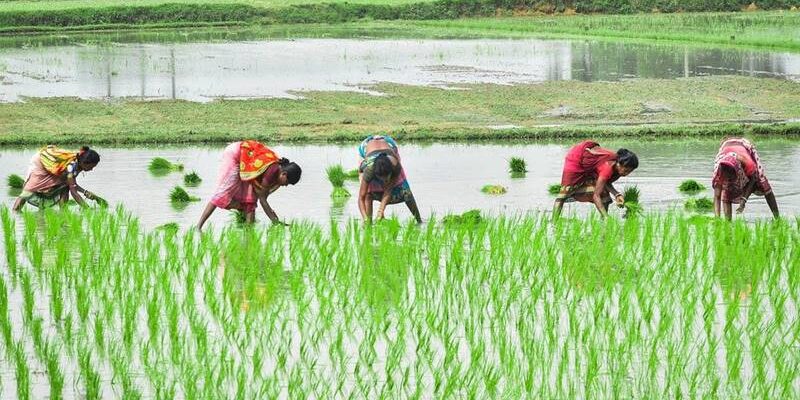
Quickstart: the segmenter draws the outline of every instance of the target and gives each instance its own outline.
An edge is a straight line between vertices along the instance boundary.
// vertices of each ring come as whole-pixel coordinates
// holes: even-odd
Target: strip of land
[[[719,76],[669,80],[641,79],[618,82],[595,82],[559,81],[514,86],[496,85],[466,85],[447,89],[389,84],[369,87],[386,95],[380,96],[349,92],[300,92],[301,99],[222,100],[204,104],[184,101],[84,100],[74,98],[28,99],[24,102],[0,104],[0,144],[29,144],[77,142],[129,144],[173,142],[177,143],[225,141],[245,137],[274,141],[342,141],[357,140],[367,134],[386,132],[408,139],[484,139],[562,137],[615,135],[683,135],[770,134],[795,135],[800,133],[800,84],[783,80],[746,77]]]

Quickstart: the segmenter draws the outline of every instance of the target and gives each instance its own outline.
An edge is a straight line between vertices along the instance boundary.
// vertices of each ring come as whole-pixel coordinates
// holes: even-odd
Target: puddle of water
[[[399,144],[410,183],[424,218],[478,208],[490,214],[514,214],[538,209],[549,210],[554,199],[547,193],[547,185],[560,182],[563,158],[572,142],[555,143],[499,144],[442,143],[436,144]],[[78,178],[81,185],[105,197],[112,205],[121,204],[141,219],[144,226],[150,228],[169,222],[176,222],[183,226],[195,224],[203,208],[215,189],[218,168],[224,144],[204,147],[162,148],[98,148],[102,158],[99,168]],[[692,178],[709,187],[713,161],[719,141],[711,139],[686,141],[601,141],[610,148],[625,147],[637,152],[641,167],[631,176],[621,179],[617,186],[638,185],[645,210],[681,207],[686,198],[676,190],[680,182]],[[308,219],[320,222],[360,217],[354,196],[342,204],[335,204],[330,197],[331,187],[325,175],[326,166],[340,162],[348,169],[357,167],[356,146],[318,145],[276,145],[275,149],[282,155],[298,162],[303,168],[303,176],[299,185],[282,188],[269,199],[274,209],[285,219]],[[800,142],[760,139],[757,144],[783,215],[798,215],[800,209],[800,175]],[[157,156],[184,163],[187,171],[196,171],[204,180],[199,187],[186,189],[203,200],[176,211],[168,199],[169,192],[175,185],[183,185],[181,174],[176,173],[163,177],[154,177],[146,170],[150,159]],[[0,148],[0,171],[24,175],[34,148]],[[509,176],[507,161],[511,156],[524,157],[530,172],[523,179],[514,179]],[[747,218],[767,217],[771,214],[763,198],[757,197],[748,202]],[[499,184],[508,187],[508,194],[491,197],[479,191],[485,184]],[[583,214],[594,212],[591,205],[583,203],[566,205],[566,211]],[[218,226],[232,221],[230,213],[218,210],[209,222]],[[411,218],[404,204],[388,207],[387,215]],[[0,193],[0,200],[10,207],[14,198],[5,187]],[[348,181],[347,188],[355,196],[358,183]],[[267,219],[260,210],[256,217],[263,223]],[[711,190],[700,195],[712,196]]]
[[[18,101],[24,97],[49,97],[175,99],[205,102],[220,98],[242,99],[272,97],[295,98],[298,91],[355,91],[376,94],[363,87],[379,82],[446,87],[450,85],[477,83],[514,84],[561,80],[597,81],[636,78],[677,78],[708,75],[743,75],[800,80],[800,54],[605,42],[554,40],[398,40],[304,39],[240,42],[198,43],[68,45],[1,49],[0,55],[0,101]]]

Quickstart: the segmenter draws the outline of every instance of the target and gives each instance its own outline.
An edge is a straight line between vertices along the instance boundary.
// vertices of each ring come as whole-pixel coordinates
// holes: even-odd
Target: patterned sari
[[[397,157],[399,163],[400,158],[397,143],[389,136],[374,135],[366,138],[359,146],[358,150],[362,160],[359,169],[365,179],[368,179],[368,192],[374,201],[378,201],[382,200],[384,189],[384,182],[379,178],[373,176],[372,170],[375,160],[384,155],[389,155]],[[396,204],[415,200],[411,190],[403,168],[401,167],[394,185],[391,189],[389,204]],[[390,149],[375,150],[367,154],[366,148],[369,142],[374,140],[383,140],[389,145]]]
[[[600,175],[605,178],[608,184],[617,180],[619,176],[608,161],[616,160],[616,152],[600,147],[597,142],[586,140],[572,147],[565,157],[564,169],[562,173],[561,188],[557,198],[566,201],[592,202],[597,179]],[[604,189],[601,200],[605,203],[612,202],[608,192]]]
[[[771,186],[765,174],[765,170],[755,147],[749,140],[741,138],[733,138],[724,140],[717,155],[712,178],[712,188],[721,188],[722,194],[721,198],[723,202],[740,203],[744,200],[744,191],[751,178],[756,179],[753,194],[764,196],[772,191]],[[756,166],[750,177],[746,172],[744,166],[739,157],[749,158]],[[727,179],[722,173],[720,166],[726,166],[735,171],[735,178]],[[741,150],[729,151],[724,150],[732,148]]]
[[[39,150],[31,159],[27,178],[20,197],[30,204],[40,208],[48,208],[65,201],[69,190],[68,179],[75,179],[80,172],[77,167],[77,160],[79,152],[60,149],[51,145]]]
[[[255,184],[260,184],[255,180],[265,174],[268,185],[276,179],[279,174],[279,168],[277,164],[280,158],[276,153],[261,143],[253,140],[230,143],[224,150],[217,188],[210,202],[218,207],[225,209],[236,208],[248,213],[256,209],[257,198],[253,186]]]

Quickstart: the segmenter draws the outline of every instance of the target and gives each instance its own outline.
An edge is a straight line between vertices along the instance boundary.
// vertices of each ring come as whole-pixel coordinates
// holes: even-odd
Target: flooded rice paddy
[[[662,45],[560,40],[398,40],[302,39],[239,42],[82,44],[0,49],[0,101],[13,102],[28,97],[75,97],[97,99],[122,98],[153,99],[179,99],[202,102],[223,98],[242,99],[272,97],[296,98],[303,91],[354,91],[378,94],[368,87],[379,82],[455,88],[460,84],[515,84],[562,80],[600,81],[636,78],[677,78],[711,75],[739,75],[796,80],[800,80],[800,55],[790,53]]]
[[[548,185],[559,182],[565,153],[572,141],[540,143],[400,143],[403,162],[424,218],[479,209],[489,214],[520,214],[535,210],[550,210],[553,199],[547,192]],[[223,144],[197,147],[126,148],[97,148],[103,159],[97,169],[78,178],[81,185],[105,197],[113,205],[121,204],[150,228],[173,221],[185,227],[195,223],[202,209],[214,191]],[[640,169],[617,183],[618,190],[629,185],[637,185],[642,192],[641,199],[646,210],[663,210],[673,207],[681,208],[686,198],[676,188],[684,179],[694,179],[708,187],[701,195],[711,197],[710,176],[719,141],[715,139],[669,139],[652,141],[608,140],[600,143],[611,148],[626,147],[637,153],[640,159]],[[358,158],[354,145],[278,145],[273,146],[279,154],[299,163],[304,171],[299,185],[282,188],[269,199],[281,218],[292,220],[306,219],[326,223],[332,219],[341,221],[360,216],[354,196],[341,203],[330,199],[332,188],[325,175],[325,167],[341,163],[346,169],[357,168]],[[762,138],[755,140],[783,215],[800,215],[800,141]],[[169,201],[169,191],[177,185],[184,185],[180,172],[157,178],[148,172],[147,166],[151,159],[158,156],[184,164],[186,172],[196,171],[204,181],[197,188],[187,188],[189,193],[202,199],[179,211]],[[0,151],[0,170],[24,176],[34,148],[5,148]],[[763,198],[757,197],[748,202],[746,218],[769,217],[769,210]],[[526,159],[528,172],[524,178],[512,178],[508,171],[508,161],[512,156]],[[508,187],[506,195],[492,196],[480,192],[486,184],[499,184]],[[209,221],[217,227],[233,220],[228,212],[217,211]],[[593,206],[583,203],[566,205],[567,212],[593,213]],[[388,214],[406,218],[411,217],[404,205],[388,207]],[[3,204],[10,205],[15,197],[6,188],[0,194]],[[350,181],[345,186],[355,196],[357,183]],[[263,223],[266,219],[259,210],[258,218]]]

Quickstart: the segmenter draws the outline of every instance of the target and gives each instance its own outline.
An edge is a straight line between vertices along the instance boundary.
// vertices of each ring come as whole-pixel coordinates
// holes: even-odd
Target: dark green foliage
[[[200,199],[196,197],[190,196],[181,186],[176,186],[170,193],[170,200],[174,203],[185,203],[195,201],[199,201]]]
[[[157,176],[162,176],[174,171],[182,171],[184,167],[182,164],[174,164],[167,160],[161,157],[157,157],[152,159],[148,167],[149,171],[153,174]]]
[[[194,187],[199,185],[202,181],[202,180],[196,172],[192,171],[191,173],[184,175],[184,184],[189,187]]]
[[[548,193],[552,195],[558,195],[560,192],[562,187],[561,184],[552,184],[548,186]]]
[[[640,191],[637,186],[628,186],[623,191],[623,197],[625,203],[639,203]]]
[[[25,27],[32,31],[55,27],[95,26],[100,27],[170,23],[203,24],[218,23],[339,23],[364,19],[381,20],[417,20],[454,19],[466,17],[491,16],[521,12],[561,12],[569,8],[581,13],[597,13],[620,14],[657,11],[666,12],[693,11],[738,11],[748,6],[752,0],[646,0],[640,1],[606,0],[547,1],[531,0],[439,0],[435,1],[396,5],[380,4],[332,3],[304,4],[285,7],[265,8],[241,4],[164,4],[152,6],[121,6],[48,10],[0,12],[0,28]],[[800,0],[766,0],[755,3],[761,9],[784,9],[794,6],[800,6]]]
[[[686,209],[690,211],[703,212],[709,212],[713,210],[713,204],[712,200],[707,197],[702,197],[698,198],[691,198],[686,201],[684,205]]]
[[[346,175],[346,179],[351,180],[358,180],[359,178],[359,169],[355,168],[348,171],[347,171]]]
[[[326,168],[326,172],[328,179],[334,188],[338,188],[343,187],[344,183],[347,178],[347,175],[344,170],[342,166],[337,164],[338,165],[333,165]]]
[[[686,180],[681,183],[678,188],[682,193],[693,194],[705,190],[705,187],[694,180]]]
[[[23,178],[18,175],[14,174],[12,174],[8,176],[7,181],[9,188],[16,189],[22,189],[24,185],[25,181]]]
[[[512,174],[523,174],[527,172],[525,160],[521,158],[517,157],[512,157],[509,161],[509,168]]]

